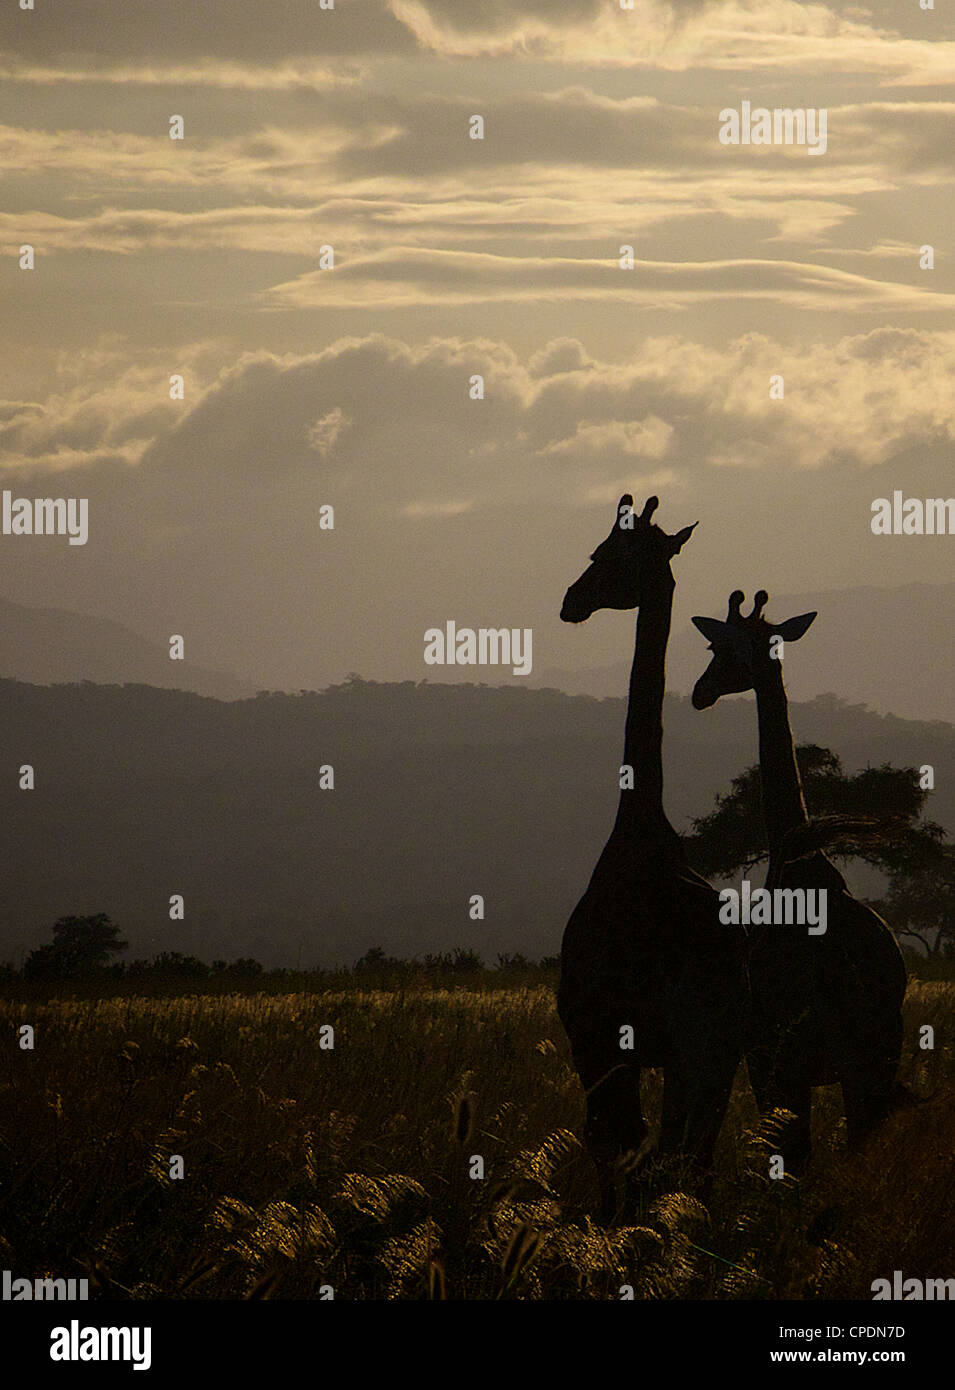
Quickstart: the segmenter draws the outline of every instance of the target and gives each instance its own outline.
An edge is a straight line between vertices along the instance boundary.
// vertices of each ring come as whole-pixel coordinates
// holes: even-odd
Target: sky
[[[436,678],[424,661],[425,629],[446,624],[532,628],[535,664],[570,670],[620,661],[632,643],[633,615],[602,615],[581,629],[559,623],[560,600],[610,526],[619,494],[660,495],[660,526],[700,525],[676,562],[675,626],[699,611],[719,614],[732,588],[788,593],[950,581],[955,536],[873,536],[873,499],[951,495],[955,428],[955,275],[950,247],[955,136],[955,21],[912,0],[860,5],[633,0],[395,0],[128,4],[130,0],[37,0],[33,11],[5,5],[0,16],[0,316],[0,469],[12,495],[89,498],[89,542],[0,534],[0,592],[10,600],[114,618],[155,641],[183,634],[187,659],[277,689],[320,688],[353,672],[379,680]],[[743,103],[827,111],[827,148],[721,144],[721,111]],[[930,679],[933,637],[928,636],[917,679]],[[35,247],[35,269],[20,269],[22,245]],[[319,527],[321,506],[334,507],[334,530]],[[184,377],[184,399],[169,399],[173,374]],[[484,377],[484,400],[469,398],[473,375]],[[783,377],[783,399],[770,398],[770,377]]]

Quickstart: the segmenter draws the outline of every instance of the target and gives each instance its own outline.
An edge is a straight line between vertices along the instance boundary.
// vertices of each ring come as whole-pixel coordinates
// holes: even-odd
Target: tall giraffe
[[[629,494],[621,498],[612,531],[591,556],[591,565],[566,592],[560,617],[579,624],[600,608],[639,609],[626,724],[624,763],[632,772],[632,787],[624,776],[615,823],[585,892],[569,919],[563,939],[557,1007],[586,1096],[586,1143],[597,1169],[603,1220],[610,1221],[617,1212],[615,1180],[620,1160],[640,1152],[648,1134],[640,1099],[640,1074],[643,1067],[664,1068],[664,1094],[658,1150],[662,1154],[683,1153],[708,1171],[742,1049],[746,996],[744,931],[719,923],[719,895],[687,865],[681,842],[663,808],[662,712],[674,582],[669,562],[691,536],[692,525],[671,537],[651,522],[659,499],[651,497],[638,517]]]
[[[693,622],[711,644],[713,658],[693,690],[693,706],[708,709],[723,695],[753,690],[756,696],[763,812],[770,855],[765,887],[827,891],[827,930],[811,936],[803,925],[750,925],[751,1034],[747,1044],[747,1062],[753,1090],[762,1113],[779,1107],[793,1114],[780,1133],[779,1148],[786,1170],[798,1173],[810,1159],[811,1087],[841,1083],[849,1144],[856,1148],[886,1116],[893,1093],[902,1044],[901,1008],[907,976],[898,944],[882,918],[852,896],[841,873],[821,850],[798,857],[797,839],[809,824],[794,748],[779,644],[800,639],[817,615],[809,612],[774,626],[761,617],[769,595],[760,589],[749,616],[740,614],[744,596],[738,589],[730,596],[727,621],[695,617]]]

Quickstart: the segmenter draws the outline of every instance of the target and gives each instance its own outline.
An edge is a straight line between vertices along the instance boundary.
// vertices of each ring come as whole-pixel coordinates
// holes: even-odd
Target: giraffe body
[[[632,536],[612,534],[593,556],[593,565],[568,592],[561,615],[567,621],[584,621],[597,607],[639,608],[623,760],[633,769],[634,788],[622,791],[616,821],[585,892],[572,913],[563,936],[558,1010],[587,1099],[586,1142],[597,1169],[604,1220],[616,1214],[615,1172],[621,1159],[642,1154],[648,1134],[640,1099],[640,1070],[654,1066],[664,1070],[664,1100],[658,1152],[688,1156],[704,1172],[708,1170],[742,1050],[746,1009],[745,938],[742,928],[720,923],[718,894],[686,864],[681,841],[665,816],[662,799],[662,705],[673,590],[670,562],[693,528],[669,538],[649,521],[657,499],[650,499]],[[618,511],[632,515],[632,499],[624,497]]]
[[[787,1171],[800,1172],[810,1158],[811,1089],[828,1083],[841,1085],[850,1147],[858,1147],[882,1121],[890,1108],[902,1046],[902,1006],[907,974],[899,947],[887,925],[873,910],[853,898],[842,875],[823,851],[793,858],[787,838],[809,824],[796,758],[780,659],[773,659],[774,639],[799,640],[817,615],[809,613],[774,626],[760,616],[769,596],[760,590],[751,615],[741,616],[742,592],[733,592],[726,622],[700,617],[693,621],[710,640],[715,655],[693,691],[693,706],[704,710],[725,694],[756,691],[762,800],[770,851],[766,888],[826,890],[827,931],[811,937],[802,926],[774,923],[750,927],[748,948],[751,1006],[746,1053],[750,1081],[761,1113],[782,1109],[793,1115],[780,1130],[779,1145]]]
[[[748,954],[753,1007],[746,1049],[748,1072],[760,1110],[787,1109],[796,1117],[783,1129],[781,1147],[788,1170],[799,1172],[810,1158],[811,1089],[819,1085],[841,1085],[850,1146],[855,1147],[885,1118],[894,1086],[902,1044],[901,1006],[906,986],[906,972],[897,943],[882,918],[851,895],[841,874],[823,853],[784,865],[767,876],[767,887],[827,889],[828,912],[826,935],[812,938],[800,926],[766,925],[750,928]]]

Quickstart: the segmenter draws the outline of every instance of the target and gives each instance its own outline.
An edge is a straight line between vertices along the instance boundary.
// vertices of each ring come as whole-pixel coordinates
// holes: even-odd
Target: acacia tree
[[[892,876],[886,895],[870,904],[891,922],[898,935],[917,939],[930,955],[955,955],[955,845],[944,845],[941,849],[939,857],[913,871]]]
[[[817,745],[804,743],[795,750],[810,818],[878,816],[881,825],[892,827],[869,835],[851,832],[827,837],[827,852],[842,860],[858,858],[885,872],[890,882],[885,896],[870,904],[892,923],[898,935],[916,937],[933,953],[955,947],[955,846],[944,844],[945,830],[938,823],[919,819],[929,791],[920,787],[920,774],[915,768],[899,768],[886,764],[848,776],[835,752]],[[768,843],[762,814],[759,766],[754,765],[732,780],[730,793],[717,796],[715,809],[707,816],[693,819],[693,833],[683,838],[692,864],[707,877],[726,878],[768,859]]]
[[[129,943],[119,938],[119,929],[105,913],[83,917],[70,916],[58,919],[53,928],[54,940],[39,947],[26,958],[23,970],[24,978],[30,980],[59,980],[87,974],[103,969],[109,964],[111,956],[127,948]]]

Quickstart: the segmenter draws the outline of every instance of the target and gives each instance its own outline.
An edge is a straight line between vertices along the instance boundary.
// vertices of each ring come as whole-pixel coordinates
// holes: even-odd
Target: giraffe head
[[[641,607],[647,582],[665,572],[671,584],[670,561],[680,550],[693,531],[696,522],[670,537],[653,523],[651,518],[659,503],[658,497],[650,497],[639,515],[634,511],[632,495],[625,493],[618,504],[614,523],[608,536],[590,556],[591,563],[577,581],[570,586],[565,595],[560,616],[564,622],[581,623],[601,608],[625,610]]]
[[[768,601],[768,593],[762,589],[755,594],[752,611],[744,617],[740,611],[745,595],[737,589],[729,597],[727,620],[723,621],[705,617],[693,617],[692,622],[709,641],[713,656],[707,668],[696,683],[692,695],[693,706],[699,710],[711,707],[721,696],[755,689],[761,678],[774,675],[780,670],[773,654],[776,646],[771,639],[779,636],[785,641],[795,641],[802,637],[818,614],[812,612],[793,617],[779,624],[768,623],[761,614]]]

